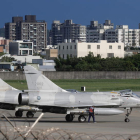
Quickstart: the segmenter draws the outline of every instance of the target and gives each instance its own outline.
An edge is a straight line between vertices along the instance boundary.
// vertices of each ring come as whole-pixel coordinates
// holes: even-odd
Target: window
[[[32,50],[29,50],[29,55],[32,55]]]
[[[72,49],[72,46],[70,46],[70,49]]]
[[[63,48],[64,50],[64,45]]]
[[[97,45],[97,49],[100,49],[100,45]]]
[[[88,45],[88,49],[91,49],[91,45]]]
[[[70,54],[70,57],[72,57],[72,54]]]
[[[59,49],[60,51],[60,47],[59,45]]]
[[[112,46],[110,44],[109,49],[112,49]]]
[[[63,60],[64,58],[64,53],[63,55]]]
[[[76,50],[76,46],[75,44],[75,48]]]
[[[68,50],[68,45],[67,48]]]
[[[118,49],[121,49],[121,46],[118,46]]]
[[[114,53],[107,53],[107,57],[112,58],[110,57],[114,57]]]

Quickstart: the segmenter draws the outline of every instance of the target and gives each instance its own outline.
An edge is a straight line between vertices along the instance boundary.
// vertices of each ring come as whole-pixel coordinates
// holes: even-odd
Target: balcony
[[[32,46],[22,45],[21,44],[20,48],[25,48],[32,49]]]

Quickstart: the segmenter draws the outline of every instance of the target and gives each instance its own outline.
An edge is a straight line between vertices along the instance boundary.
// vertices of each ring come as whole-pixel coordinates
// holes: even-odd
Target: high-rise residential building
[[[50,34],[51,40],[51,42],[52,40],[51,45],[57,45],[58,43],[62,43],[63,41],[62,33],[61,29],[61,25],[60,21],[53,21],[51,28]]]
[[[42,48],[46,48],[47,42],[47,23],[43,20],[36,20],[36,16],[34,15],[25,15],[25,20],[23,20],[23,17],[12,17],[12,23],[5,23],[5,35],[6,39],[15,40],[28,40],[32,42],[33,42],[35,52],[36,51],[38,51],[42,49]]]
[[[130,29],[129,30],[128,25],[117,25],[115,30],[114,28],[114,24],[112,24],[110,20],[105,20],[105,23],[103,24],[98,24],[98,21],[91,21],[91,24],[87,26],[87,42],[98,42],[100,40],[107,40],[108,43],[118,42],[119,43],[124,43],[125,48],[127,46],[139,46],[140,44],[140,29]]]
[[[69,40],[71,42],[76,42],[74,41],[82,42],[86,42],[86,26],[81,26],[83,25],[73,23],[72,20],[65,20],[64,23],[60,23],[60,21],[55,21],[52,23],[51,34],[52,41],[52,45],[58,45],[56,44],[64,42],[64,40]]]
[[[87,38],[87,42],[98,42],[98,40],[105,40],[105,31],[109,29],[113,29],[114,28],[114,24],[110,22],[112,21],[108,20],[105,20],[105,23],[103,24],[98,24],[98,21],[92,21],[91,20],[90,25],[87,26],[87,33],[86,33],[87,35],[86,40]]]
[[[17,40],[18,35],[17,37],[18,34],[17,33],[17,26],[16,28],[17,25],[16,24],[23,21],[23,17],[12,17],[12,23],[8,22],[9,23],[5,23],[5,38],[8,39],[13,40]]]

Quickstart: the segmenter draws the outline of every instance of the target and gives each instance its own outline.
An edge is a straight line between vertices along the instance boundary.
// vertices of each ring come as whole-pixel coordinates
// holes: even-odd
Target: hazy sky
[[[140,22],[140,0],[3,0],[0,4],[0,28],[4,27],[5,22],[11,22],[13,16],[35,15],[37,15],[37,20],[45,20],[48,24],[48,28],[50,29],[52,21],[55,20],[59,20],[62,22],[67,19],[72,19],[74,23],[85,25],[89,25],[91,20],[98,20],[99,23],[104,23],[105,20],[108,19],[113,23],[116,25],[129,25],[129,28],[134,29],[138,29],[138,25]]]

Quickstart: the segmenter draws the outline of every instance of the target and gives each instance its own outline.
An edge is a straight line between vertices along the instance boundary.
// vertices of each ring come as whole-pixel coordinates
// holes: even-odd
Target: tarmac
[[[139,134],[140,132],[140,109],[133,109],[131,114],[129,118],[130,120],[130,122],[126,123],[125,121],[124,123],[125,113],[124,114],[109,116],[100,116],[96,115],[95,118],[97,123],[93,123],[92,121],[92,117],[90,123],[87,122],[81,123],[78,121],[78,116],[75,116],[74,121],[72,122],[66,122],[65,119],[65,114],[61,114],[45,113],[41,120],[40,120],[34,128],[35,129],[48,129],[54,127],[52,128],[57,128],[65,130],[69,132],[76,133],[96,134],[131,134]],[[34,118],[26,118],[26,112],[23,112],[23,115],[24,114],[22,118],[10,117],[9,118],[13,123],[15,122],[18,127],[27,125],[28,127],[29,123],[32,125],[40,114],[39,112],[35,114]],[[15,111],[7,111],[13,116],[14,116]],[[5,112],[6,116],[9,116]],[[6,123],[8,126],[10,125],[6,122]],[[127,111],[125,110],[124,110],[125,112]],[[13,120],[14,118],[14,122]]]

